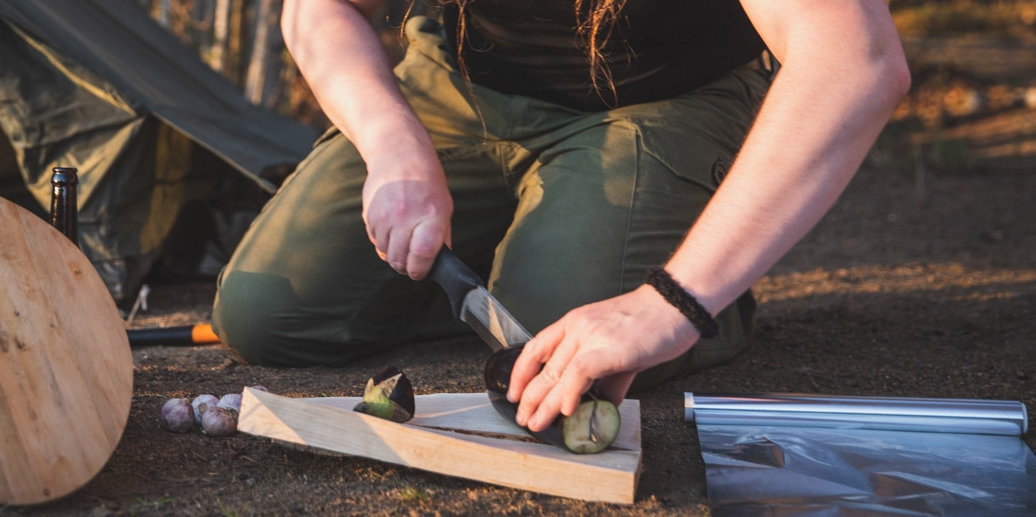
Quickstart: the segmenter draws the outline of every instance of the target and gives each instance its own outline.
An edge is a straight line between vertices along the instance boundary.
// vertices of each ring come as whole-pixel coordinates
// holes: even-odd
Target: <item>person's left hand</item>
[[[572,310],[562,318],[542,331],[526,344],[513,368],[508,395],[510,401],[519,403],[516,422],[534,431],[543,431],[559,413],[570,416],[578,406],[581,396],[596,380],[602,395],[619,405],[638,371],[675,358],[689,349],[700,338],[697,330],[677,309],[670,305],[650,286],[642,286],[631,292]]]

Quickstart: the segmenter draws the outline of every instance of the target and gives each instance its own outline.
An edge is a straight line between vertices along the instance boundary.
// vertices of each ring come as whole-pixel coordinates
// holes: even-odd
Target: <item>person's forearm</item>
[[[397,87],[387,55],[369,19],[380,4],[380,0],[286,0],[282,15],[282,29],[287,47],[327,117],[357,148],[368,163],[382,156],[394,156],[397,160],[413,152],[415,160],[435,158],[426,132]]]
[[[286,0],[282,15],[282,28],[287,46],[328,118],[356,148],[366,165],[366,174],[362,194],[362,218],[376,253],[396,271],[418,281],[425,276],[442,246],[450,244],[453,205],[444,173],[428,133],[400,90],[385,51],[369,20],[383,0]]]
[[[781,69],[727,178],[666,267],[674,278],[714,314],[735,300],[771,267],[821,219],[847,185],[909,85],[909,78],[895,34],[887,34],[888,24],[876,24],[884,33],[868,39],[859,30],[839,32],[837,24],[821,19],[817,24],[778,28],[778,55],[783,57]],[[860,12],[861,20],[839,20],[848,23],[861,23],[873,13]],[[858,34],[858,39],[847,38],[843,34]],[[816,29],[826,24],[828,33]]]

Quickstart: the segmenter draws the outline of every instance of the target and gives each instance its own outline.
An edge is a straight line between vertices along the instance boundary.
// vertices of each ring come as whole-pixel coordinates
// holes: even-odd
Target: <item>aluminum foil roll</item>
[[[1028,419],[1025,405],[1017,401],[927,398],[873,397],[765,393],[757,394],[701,394],[685,393],[685,419],[698,425],[770,426],[929,432],[1020,436],[1027,431]]]

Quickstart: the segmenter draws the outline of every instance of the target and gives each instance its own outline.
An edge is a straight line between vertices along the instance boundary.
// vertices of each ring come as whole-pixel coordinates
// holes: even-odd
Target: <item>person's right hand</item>
[[[285,0],[281,20],[285,43],[327,117],[357,149],[367,165],[367,176],[362,195],[362,214],[369,237],[381,258],[397,271],[416,280],[425,277],[443,244],[450,244],[450,222],[453,206],[441,165],[427,131],[402,94],[382,42],[370,22],[384,0]]]
[[[695,344],[701,335],[680,311],[667,302],[653,287],[643,285],[636,289],[615,297],[578,307],[541,331],[526,344],[513,367],[507,397],[509,401],[519,403],[515,422],[534,431],[544,431],[559,414],[570,415],[576,411],[582,394],[595,382],[602,395],[616,405],[621,403],[636,374],[650,367],[678,357]]]
[[[399,159],[398,155],[378,163],[368,162],[368,175],[363,190],[363,217],[369,237],[379,256],[398,272],[416,280],[424,278],[432,266],[438,252],[444,244],[450,244],[453,204],[441,165],[433,153],[430,159]]]

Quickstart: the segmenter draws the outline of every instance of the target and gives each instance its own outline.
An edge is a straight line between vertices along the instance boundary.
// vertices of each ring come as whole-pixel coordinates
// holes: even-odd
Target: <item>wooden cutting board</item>
[[[6,200],[0,198],[0,505],[28,505],[50,501],[71,493],[91,480],[109,460],[127,424],[133,389],[133,363],[125,327],[109,292],[91,263],[73,243],[41,218]]]
[[[534,440],[515,424],[506,420],[495,411],[484,393],[449,393],[417,396],[415,418],[401,424],[352,411],[360,397],[327,398],[289,398],[245,387],[238,426],[239,431],[321,451],[364,457],[423,470],[495,484],[581,500],[631,504],[634,500],[641,461],[639,400],[626,400],[619,406],[623,425],[612,447],[598,454],[579,455]]]

